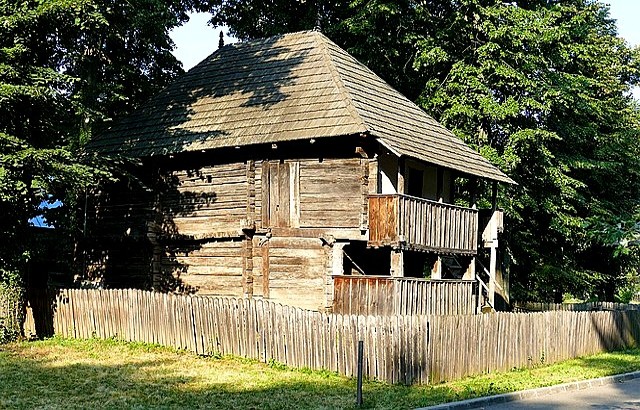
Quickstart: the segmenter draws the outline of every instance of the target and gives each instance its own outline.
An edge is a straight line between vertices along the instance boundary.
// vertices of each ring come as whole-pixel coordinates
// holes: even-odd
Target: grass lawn
[[[355,408],[355,380],[338,376],[332,373],[289,369],[277,364],[270,365],[234,357],[206,358],[161,347],[110,340],[74,340],[55,338],[44,341],[16,343],[0,346],[0,408],[37,408],[58,409],[81,408],[203,408],[274,409],[320,409]],[[406,409],[457,400],[627,372],[640,369],[640,350],[631,350],[576,359],[558,364],[472,378],[431,386],[401,386],[365,381],[363,392],[365,408]]]

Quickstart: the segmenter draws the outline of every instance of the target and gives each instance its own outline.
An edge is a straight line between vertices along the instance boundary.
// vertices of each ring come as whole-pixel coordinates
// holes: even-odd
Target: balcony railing
[[[476,254],[478,243],[478,214],[477,210],[400,194],[380,194],[369,196],[369,245],[374,247],[391,245],[407,249],[426,250],[464,254]]]

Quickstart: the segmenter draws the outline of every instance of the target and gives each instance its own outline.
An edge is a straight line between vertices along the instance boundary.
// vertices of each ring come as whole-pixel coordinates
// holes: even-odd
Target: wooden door
[[[299,227],[299,162],[271,161],[264,161],[262,165],[262,211],[263,227]]]

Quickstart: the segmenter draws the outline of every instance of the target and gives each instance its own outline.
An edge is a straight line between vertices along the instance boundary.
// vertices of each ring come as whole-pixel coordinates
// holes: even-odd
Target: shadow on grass
[[[599,370],[603,373],[610,375],[636,371],[636,370],[640,369],[640,349],[632,349],[630,350],[624,350],[603,354],[598,356],[594,356],[574,359],[577,363],[585,368]],[[628,353],[636,356],[638,360],[629,360],[627,356],[622,357],[622,353]]]
[[[250,360],[226,357],[220,359],[202,358],[189,354],[182,354],[168,349],[134,345],[112,341],[54,339],[49,341],[0,346],[0,408],[231,408],[254,409],[312,409],[355,408],[355,381],[326,372],[314,372],[302,370],[278,369]],[[575,359],[569,367],[563,364],[548,366],[548,373],[534,374],[538,369],[525,369],[508,373],[481,376],[450,383],[432,386],[404,386],[373,382],[364,382],[364,408],[413,408],[536,387],[531,382],[543,385],[563,382],[561,375],[551,383],[547,374],[564,374],[571,378],[574,373],[580,373],[601,376],[640,368],[640,351],[634,350],[631,355],[612,353],[598,357]]]
[[[110,354],[99,349],[94,352],[82,349],[82,357],[73,359],[80,351],[64,354],[64,349],[45,354],[38,354],[37,349],[30,353],[28,343],[9,350],[0,350],[0,408],[114,408],[231,408],[254,409],[316,409],[355,408],[355,381],[329,373],[288,370],[275,370],[264,364],[236,358],[210,359],[197,359],[197,367],[191,368],[175,359],[183,355],[170,352],[171,357],[163,358],[151,353],[147,359],[144,352],[134,352],[134,358],[116,363],[100,363],[100,356]],[[373,382],[367,382],[364,389],[365,408],[408,408],[427,404],[416,389]],[[104,362],[111,361],[106,356]]]

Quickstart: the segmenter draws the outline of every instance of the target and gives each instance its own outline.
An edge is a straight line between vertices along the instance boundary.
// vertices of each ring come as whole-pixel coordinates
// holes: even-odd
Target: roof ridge
[[[344,102],[347,110],[351,115],[358,125],[362,126],[365,132],[370,132],[370,129],[368,125],[362,117],[354,104],[349,91],[345,85],[339,72],[334,63],[327,46],[327,41],[332,41],[319,31],[314,31],[311,33],[318,34],[315,36],[320,45],[322,52],[323,59],[328,68]]]

